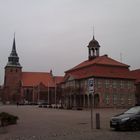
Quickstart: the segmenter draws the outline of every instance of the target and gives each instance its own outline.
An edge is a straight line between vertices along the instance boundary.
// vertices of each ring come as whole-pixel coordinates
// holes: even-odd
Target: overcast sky
[[[12,47],[14,32],[16,32],[16,41],[17,51],[20,58],[20,63],[23,67],[23,71],[34,71],[49,72],[52,68],[54,75],[64,75],[64,71],[69,69],[81,62],[87,59],[88,55],[87,45],[92,38],[93,32],[93,24],[94,26],[94,34],[96,39],[101,46],[100,51],[100,55],[107,54],[114,59],[121,61],[120,53],[122,56],[122,62],[123,62],[131,66],[130,69],[135,69],[140,68],[140,62],[139,64],[140,56],[139,57],[140,49],[140,0],[0,0],[0,84],[3,84],[4,68],[7,63]]]

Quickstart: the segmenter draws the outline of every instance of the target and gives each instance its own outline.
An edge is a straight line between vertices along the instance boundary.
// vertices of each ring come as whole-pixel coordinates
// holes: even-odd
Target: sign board
[[[89,94],[92,94],[94,91],[94,78],[89,78],[88,81],[88,88]]]

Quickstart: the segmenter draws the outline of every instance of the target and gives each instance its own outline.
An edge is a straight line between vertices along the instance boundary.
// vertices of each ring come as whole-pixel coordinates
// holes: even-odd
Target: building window
[[[125,103],[124,96],[123,94],[120,94],[120,103],[123,104]]]
[[[129,92],[128,97],[128,103],[129,105],[132,104],[133,97],[131,92],[130,94]]]
[[[85,87],[87,87],[87,80],[85,80]]]
[[[128,88],[128,81],[124,81],[124,87],[127,88]]]
[[[118,79],[116,82],[116,87],[119,88],[120,88],[120,81]]]
[[[120,84],[120,88],[123,88],[124,87],[124,83],[121,79]]]
[[[113,80],[112,82],[113,88],[116,88],[117,86],[117,81]]]
[[[109,94],[107,92],[105,95],[105,102],[108,106],[110,99]]]
[[[10,69],[10,72],[13,72],[13,69]]]
[[[98,79],[97,82],[97,87],[100,88],[101,88],[102,84],[100,79]]]
[[[78,88],[79,86],[79,82],[77,80],[75,83],[75,87]]]
[[[133,87],[132,85],[134,84],[130,81],[129,80],[127,84],[129,89]]]
[[[105,80],[105,88],[109,88],[110,87],[110,83],[109,80]]]
[[[117,93],[114,93],[113,96],[113,103],[114,105],[117,104]]]

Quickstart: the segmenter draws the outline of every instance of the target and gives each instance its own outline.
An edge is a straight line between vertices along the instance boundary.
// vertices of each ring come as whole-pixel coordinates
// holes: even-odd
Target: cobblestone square
[[[3,132],[2,134],[2,128],[0,131],[1,131],[0,136],[0,140],[92,140],[96,139],[103,140],[125,140],[123,139],[132,140],[139,140],[140,136],[140,131],[134,132],[123,131],[121,132],[110,129],[109,124],[110,117],[123,111],[125,110],[123,109],[94,109],[93,112],[93,123],[94,129],[92,130],[91,131],[90,116],[90,110],[84,110],[80,111],[76,110],[67,110],[55,109],[43,108],[39,108],[36,106],[20,106],[18,107],[13,105],[13,106],[8,105],[6,106],[0,106],[0,112],[4,111],[10,113],[19,117],[18,124],[16,125],[12,125],[5,128],[4,129],[5,133]],[[100,113],[101,119],[101,129],[95,129],[95,116],[96,113]]]

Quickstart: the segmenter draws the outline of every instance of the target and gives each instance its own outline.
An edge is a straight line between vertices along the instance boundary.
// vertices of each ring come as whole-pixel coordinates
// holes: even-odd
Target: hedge
[[[17,124],[18,117],[5,112],[1,112],[0,115],[0,119],[1,125],[0,123],[1,126],[5,126],[15,124]]]

